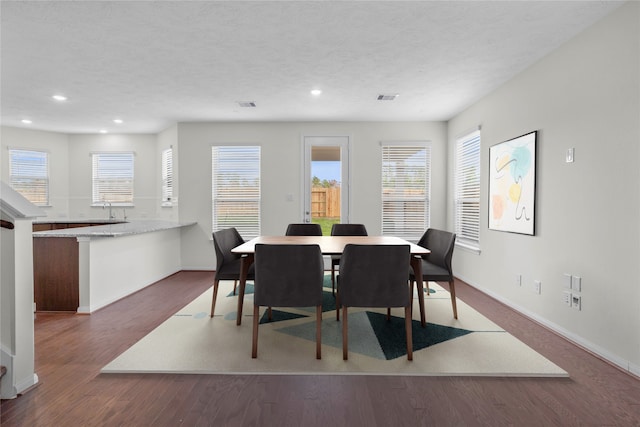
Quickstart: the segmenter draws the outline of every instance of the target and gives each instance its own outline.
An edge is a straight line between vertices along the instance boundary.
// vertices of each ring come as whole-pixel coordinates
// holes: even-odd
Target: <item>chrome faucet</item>
[[[105,202],[103,206],[103,209],[105,209],[108,204],[109,208],[109,218],[110,220],[115,219],[115,216],[112,211],[112,206],[111,202]]]

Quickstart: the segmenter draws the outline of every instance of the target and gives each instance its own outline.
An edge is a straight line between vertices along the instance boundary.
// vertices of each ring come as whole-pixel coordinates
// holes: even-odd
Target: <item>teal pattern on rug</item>
[[[385,314],[367,311],[349,313],[348,325],[349,343],[349,352],[357,353],[383,360],[389,360],[406,356],[406,349],[404,317],[392,316],[388,322]],[[419,320],[412,320],[412,332],[413,350],[416,351],[469,334],[474,331],[429,323],[423,329]],[[336,321],[335,317],[322,319],[322,344],[342,349],[342,322]],[[316,325],[315,320],[310,318],[309,322],[303,324],[276,329],[276,331],[293,336],[315,342]]]

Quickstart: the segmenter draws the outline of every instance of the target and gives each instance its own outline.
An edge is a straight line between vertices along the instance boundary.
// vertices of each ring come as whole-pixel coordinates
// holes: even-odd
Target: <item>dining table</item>
[[[430,253],[429,249],[394,236],[258,236],[232,249],[232,253],[241,255],[241,265],[236,324],[241,326],[243,305],[247,274],[254,261],[256,244],[315,244],[319,246],[323,255],[341,255],[347,244],[374,245],[410,245],[410,264],[413,269],[415,278],[422,278],[422,266],[421,257]],[[421,280],[417,279],[416,284],[418,292],[417,296],[419,302],[422,328],[426,326],[426,320],[424,306],[424,290]]]

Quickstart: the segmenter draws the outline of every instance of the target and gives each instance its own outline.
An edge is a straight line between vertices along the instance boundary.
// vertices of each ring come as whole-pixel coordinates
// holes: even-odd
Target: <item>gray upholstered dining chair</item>
[[[235,254],[230,251],[245,242],[236,228],[231,228],[223,229],[212,233],[216,256],[216,268],[213,289],[213,295],[210,316],[213,317],[214,315],[219,283],[220,280],[234,280],[234,296],[236,291],[237,282],[240,278],[241,262],[241,255]],[[251,265],[247,275],[247,280],[254,280],[254,269]]]
[[[455,245],[456,234],[432,228],[428,228],[419,241],[417,245],[430,249],[430,253],[422,256],[422,282],[427,282],[427,296],[429,291],[428,286],[428,281],[441,282],[448,282],[451,299],[454,318],[458,318],[455,289],[455,284],[452,269],[452,257]],[[411,268],[410,273],[410,278],[412,282],[416,280],[413,270]]]
[[[412,291],[409,281],[410,245],[363,245],[347,244],[342,254],[337,285],[336,311],[342,310],[343,359],[348,361],[348,307],[404,307],[405,315],[405,326],[407,353],[408,360],[413,360],[412,327]],[[391,318],[388,309],[387,318]]]
[[[316,307],[316,358],[321,360],[321,334],[324,264],[320,245],[270,244],[255,244],[255,277],[253,321],[252,358],[257,358],[257,352],[259,315],[259,306],[268,306],[268,315],[271,320],[271,307]]]
[[[368,234],[366,228],[364,224],[348,224],[338,223],[332,225],[331,236],[367,236]],[[332,294],[335,294],[335,271],[336,267],[340,264],[341,255],[331,255],[331,272],[332,290]]]
[[[289,224],[286,230],[285,235],[290,236],[322,236],[322,229],[320,224],[314,223],[293,223]]]

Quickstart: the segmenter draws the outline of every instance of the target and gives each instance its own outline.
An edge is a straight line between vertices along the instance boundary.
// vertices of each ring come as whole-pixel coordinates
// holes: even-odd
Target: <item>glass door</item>
[[[349,136],[304,136],[305,157],[304,178],[304,207],[303,218],[304,222],[319,223],[323,230],[323,235],[330,235],[331,228],[334,223],[349,221],[349,163],[348,159],[349,147]]]

